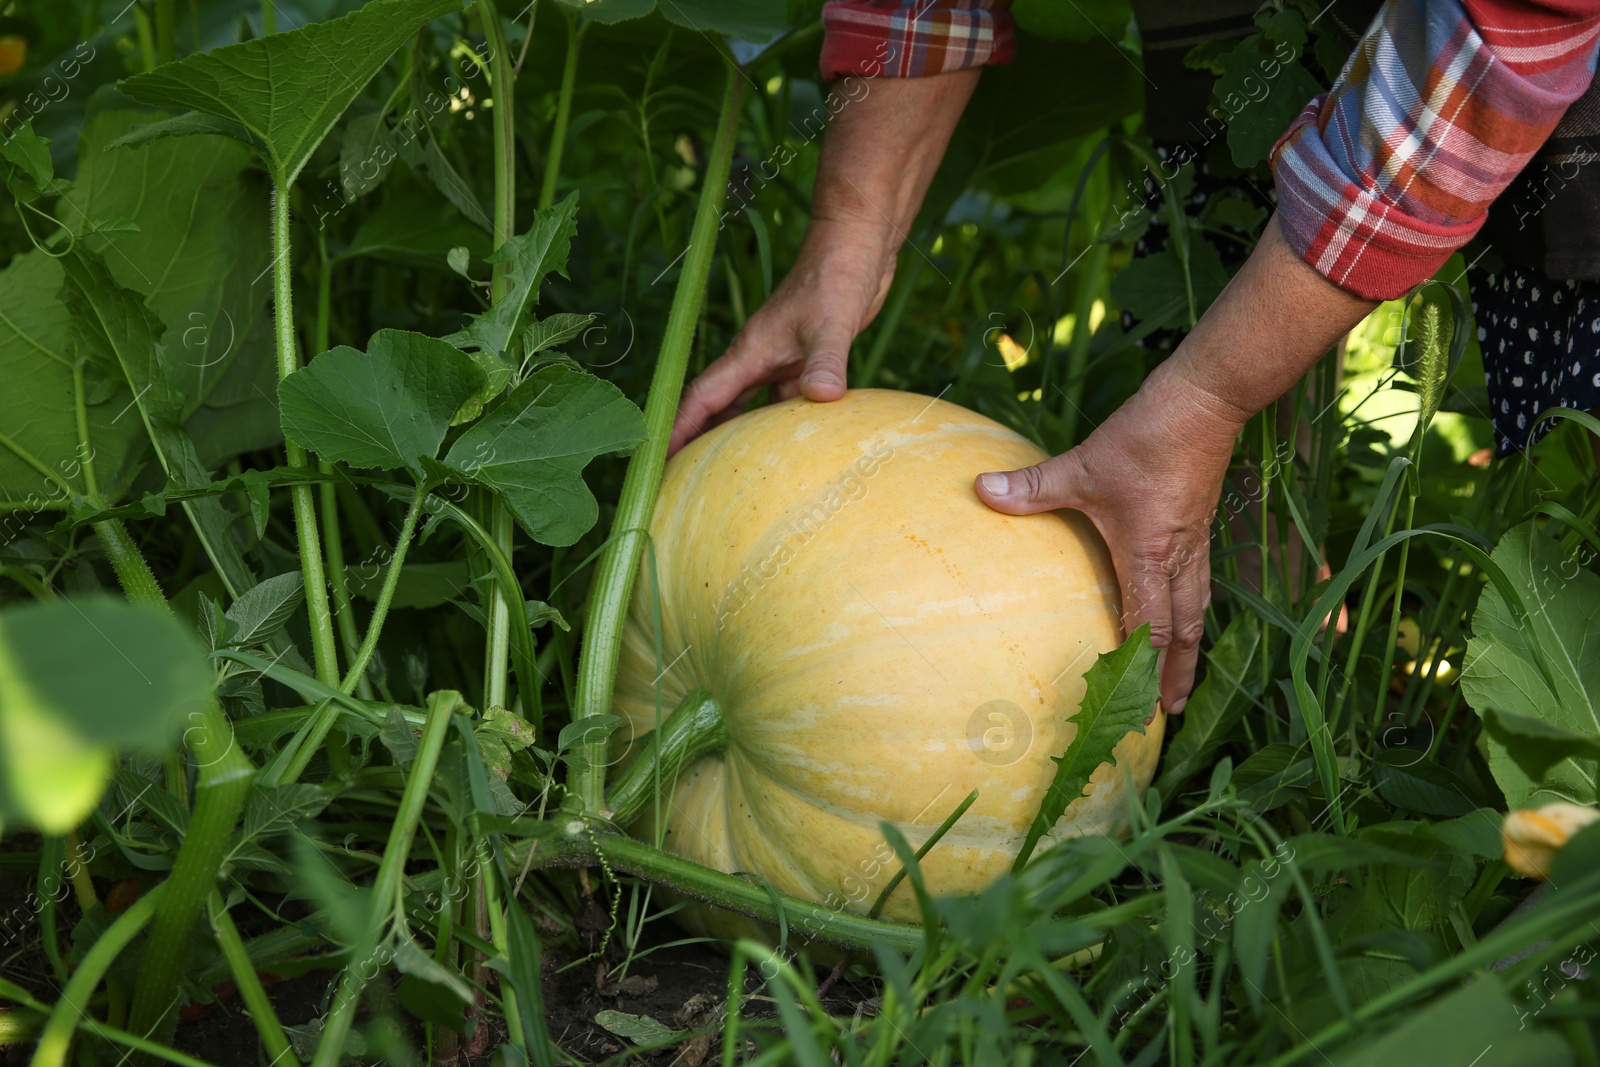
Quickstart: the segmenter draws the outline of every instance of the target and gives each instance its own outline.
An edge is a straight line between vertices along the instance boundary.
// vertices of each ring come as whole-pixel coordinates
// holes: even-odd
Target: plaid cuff
[[[1279,217],[1289,243],[1304,261],[1341,288],[1371,299],[1393,299],[1430,276],[1483,226],[1490,205],[1520,172],[1592,79],[1600,33],[1600,16],[1592,0],[1471,0],[1392,0],[1351,57],[1332,91],[1310,101],[1271,154],[1279,196]]]
[[[1008,10],[1011,0],[834,0],[823,6],[825,37],[820,63],[824,80],[832,81],[847,75],[862,77],[919,77],[1009,61],[1015,53],[1014,27]]]

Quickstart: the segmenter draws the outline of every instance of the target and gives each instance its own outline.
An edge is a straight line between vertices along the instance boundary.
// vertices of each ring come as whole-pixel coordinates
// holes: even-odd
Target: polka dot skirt
[[[1541,273],[1514,267],[1492,274],[1474,274],[1471,279],[1478,339],[1482,348],[1497,454],[1503,457],[1532,444],[1560,424],[1550,419],[1534,425],[1539,414],[1554,407],[1589,409],[1600,407],[1600,282],[1552,281]]]

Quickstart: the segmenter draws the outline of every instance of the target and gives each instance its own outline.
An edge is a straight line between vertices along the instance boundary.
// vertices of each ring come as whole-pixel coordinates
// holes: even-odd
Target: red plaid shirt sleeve
[[[1318,272],[1346,290],[1373,299],[1394,299],[1433,274],[1483,226],[1490,205],[1520,172],[1592,80],[1600,38],[1600,0],[1389,0],[1329,93],[1313,99],[1273,149],[1281,225],[1292,248]]]
[[[849,75],[861,77],[918,77],[1010,61],[1015,51],[1014,27],[1009,10],[1011,0],[834,0],[823,5],[825,38],[821,56],[822,77],[830,81]]]

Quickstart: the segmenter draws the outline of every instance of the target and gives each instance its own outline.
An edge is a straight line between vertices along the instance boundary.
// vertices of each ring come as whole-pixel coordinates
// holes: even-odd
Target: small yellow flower
[[[1538,809],[1513,811],[1505,817],[1502,828],[1505,861],[1518,873],[1541,880],[1546,879],[1556,852],[1576,833],[1600,818],[1600,809],[1561,802],[1547,805]]]

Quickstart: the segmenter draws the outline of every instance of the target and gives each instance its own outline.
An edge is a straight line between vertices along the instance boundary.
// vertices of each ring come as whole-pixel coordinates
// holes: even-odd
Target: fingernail
[[[835,386],[841,384],[838,376],[826,369],[807,373],[802,380],[803,384],[827,386]]]
[[[1188,701],[1188,697],[1186,696],[1175,701],[1169,706],[1168,710],[1169,714],[1178,714],[1182,713]]]
[[[1003,497],[1009,493],[1009,477],[1003,473],[985,473],[980,475],[979,481],[983,489],[992,496]]]

